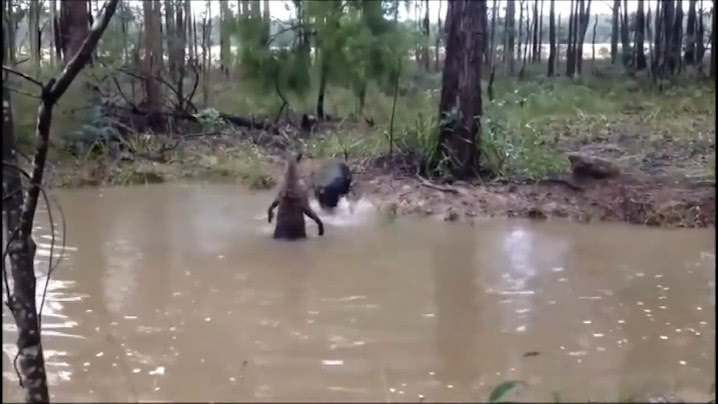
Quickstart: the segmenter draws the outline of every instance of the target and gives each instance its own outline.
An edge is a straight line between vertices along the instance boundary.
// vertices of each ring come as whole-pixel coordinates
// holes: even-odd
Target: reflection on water
[[[617,400],[634,395],[672,392],[688,401],[709,399],[709,388],[715,376],[715,255],[713,231],[666,231],[638,227],[499,220],[478,222],[475,226],[402,218],[388,225],[378,219],[368,202],[343,203],[333,212],[318,211],[327,226],[325,237],[317,237],[315,225],[307,220],[309,239],[295,244],[273,241],[265,213],[271,193],[247,193],[238,187],[205,185],[163,186],[66,191],[58,195],[67,215],[68,235],[65,259],[49,284],[43,317],[43,336],[52,396],[55,401],[219,400],[238,401],[398,401],[485,400],[492,386],[511,378],[529,383],[519,399],[549,401],[554,390],[565,400]],[[11,316],[3,307],[3,400],[21,400],[12,363],[16,333]],[[38,268],[44,269],[50,251],[46,223],[38,223]]]

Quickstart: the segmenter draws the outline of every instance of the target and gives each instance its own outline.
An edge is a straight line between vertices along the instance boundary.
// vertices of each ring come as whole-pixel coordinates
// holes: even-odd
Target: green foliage
[[[220,112],[213,108],[206,108],[193,115],[199,122],[202,126],[211,130],[217,130],[224,126],[224,122],[220,116]]]
[[[507,395],[516,388],[518,387],[521,382],[517,381],[505,381],[494,388],[489,395],[488,402],[493,402],[491,403],[499,402]]]

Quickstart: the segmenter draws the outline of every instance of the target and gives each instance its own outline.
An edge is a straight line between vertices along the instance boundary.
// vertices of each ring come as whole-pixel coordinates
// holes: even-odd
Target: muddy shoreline
[[[450,185],[434,183],[396,164],[387,163],[385,159],[350,159],[349,164],[353,171],[354,179],[349,199],[363,197],[374,204],[378,210],[390,215],[410,215],[431,216],[446,221],[472,222],[483,218],[504,217],[522,217],[535,219],[560,218],[585,223],[606,221],[672,228],[702,228],[715,226],[715,184],[711,182],[699,182],[646,175],[622,174],[616,178],[583,182],[579,191],[561,181],[532,183],[476,181],[472,183],[458,182]],[[167,164],[133,161],[95,164],[86,166],[65,163],[52,165],[47,180],[54,188],[68,188],[109,184],[111,177],[131,166],[145,165],[151,168],[148,174],[132,183],[173,182],[191,179],[196,180],[241,182],[234,178],[216,178],[204,175],[176,176],[167,174],[187,169],[175,163]],[[281,157],[266,154],[262,161],[274,183],[280,181],[283,165]],[[302,173],[307,178],[320,159],[308,159],[301,164]],[[71,184],[60,179],[71,177],[95,177],[91,180]]]

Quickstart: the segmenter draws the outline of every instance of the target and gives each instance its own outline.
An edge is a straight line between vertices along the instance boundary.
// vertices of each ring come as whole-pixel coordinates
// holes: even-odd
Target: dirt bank
[[[614,178],[582,182],[579,189],[564,182],[531,182],[509,179],[447,185],[434,184],[415,174],[415,166],[399,158],[352,158],[349,162],[355,177],[354,196],[364,196],[385,212],[402,215],[408,214],[433,215],[445,220],[471,221],[484,217],[529,217],[539,219],[558,217],[584,222],[613,221],[654,226],[698,228],[715,225],[714,126],[706,122],[697,129],[700,133],[683,142],[666,133],[649,132],[629,123],[615,123],[588,143],[569,132],[556,136],[554,146],[561,158],[572,152],[585,153],[610,160],[620,169],[620,175]],[[281,156],[287,145],[272,144],[278,139],[263,145],[257,145],[257,136],[230,132],[224,136],[182,141],[182,145],[168,154],[146,158],[137,153],[131,161],[113,161],[108,158],[80,162],[69,160],[52,165],[47,182],[60,187],[91,186],[204,179],[241,182],[257,188],[272,187],[281,178],[283,163]],[[308,157],[301,167],[307,176],[321,159],[311,159],[311,153],[304,153]],[[156,148],[163,149],[159,141]]]

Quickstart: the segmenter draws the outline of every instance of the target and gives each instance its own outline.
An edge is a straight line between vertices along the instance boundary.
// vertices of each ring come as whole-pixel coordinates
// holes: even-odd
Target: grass
[[[601,78],[591,72],[607,70],[605,66],[592,67],[589,61],[584,67],[583,78],[575,80],[564,77],[545,78],[545,65],[528,65],[524,79],[498,77],[494,85],[495,100],[489,101],[485,95],[480,145],[483,167],[497,177],[514,180],[535,180],[567,172],[569,167],[564,151],[591,143],[616,141],[612,137],[618,132],[635,133],[636,153],[649,153],[671,147],[702,151],[715,145],[715,91],[712,84],[688,75],[660,92],[640,78],[636,79],[619,72]],[[326,92],[325,111],[342,120],[340,124],[307,138],[295,139],[314,158],[341,156],[346,151],[353,157],[377,158],[388,153],[392,97],[370,83],[364,109],[360,115],[357,110],[358,101],[351,90],[329,85]],[[254,188],[269,188],[274,184],[257,147],[246,143],[245,147],[223,150],[207,148],[190,151],[159,168],[155,165],[139,169],[139,164],[121,164],[130,172],[108,181],[130,183],[199,176],[220,179],[236,179]],[[400,154],[413,154],[428,159],[434,158],[438,139],[437,122],[440,73],[421,73],[415,66],[408,66],[402,78],[394,123],[394,152]],[[207,107],[240,116],[261,115],[274,118],[282,102],[274,90],[266,90],[237,78],[225,79],[214,73]],[[101,68],[95,67],[80,78],[62,99],[54,114],[51,141],[51,161],[76,160],[78,165],[86,164],[86,159],[74,157],[63,151],[70,134],[90,119],[84,87],[87,81],[104,74]],[[32,151],[37,100],[20,94],[13,94],[16,131],[20,149],[27,153]],[[310,88],[304,95],[286,94],[292,114],[312,113],[315,107],[317,88]],[[711,159],[702,169],[705,177],[715,178],[715,160]],[[33,85],[14,79],[14,87],[27,92],[37,92]],[[372,128],[363,121],[365,117],[376,122]],[[201,94],[199,90],[194,103],[201,104]],[[152,145],[140,145],[139,150],[152,149]],[[156,173],[158,177],[146,174],[148,170]]]

